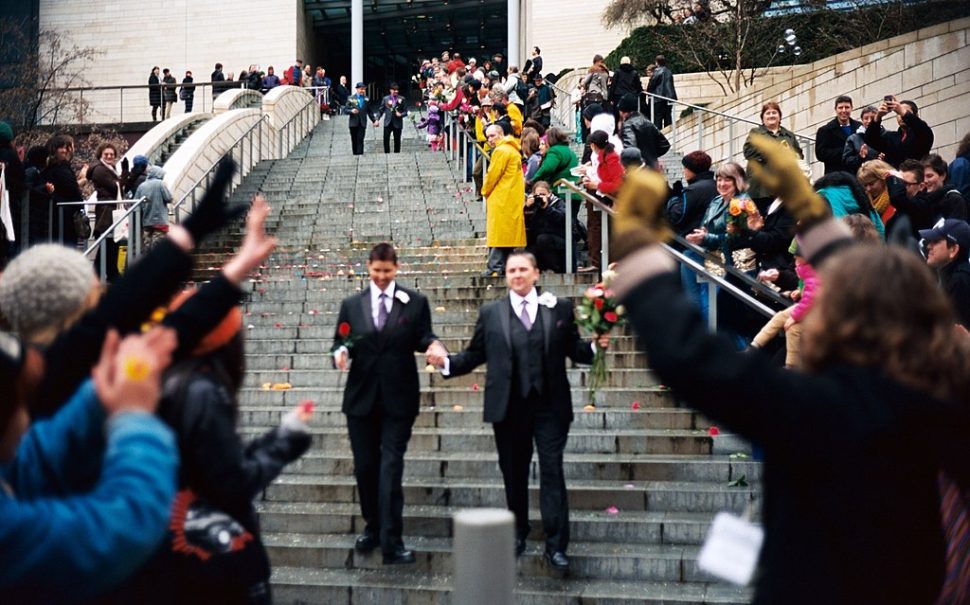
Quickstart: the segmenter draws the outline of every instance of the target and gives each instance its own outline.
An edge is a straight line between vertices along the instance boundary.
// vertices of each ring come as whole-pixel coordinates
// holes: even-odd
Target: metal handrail
[[[87,256],[98,249],[99,267],[99,276],[103,281],[107,276],[107,237],[113,237],[117,229],[127,221],[134,211],[133,224],[128,227],[129,253],[128,260],[138,259],[142,253],[141,212],[134,212],[147,202],[147,198],[143,197],[136,200],[126,200],[111,202],[92,202],[91,205],[125,204],[132,203],[125,213],[87,247],[83,254]],[[71,206],[88,204],[82,201],[80,202],[69,202],[59,203],[58,206]],[[63,224],[63,217],[60,222]]]
[[[283,158],[283,132],[285,131],[289,134],[289,127],[299,118],[305,120],[307,119],[304,114],[311,105],[317,105],[316,97],[313,96],[285,123],[278,129],[279,157]],[[305,126],[309,127],[308,122]],[[289,151],[293,151],[291,147]]]
[[[124,203],[128,203],[135,202],[127,210],[124,215],[117,220],[94,241],[83,253],[87,255],[94,251],[108,236],[113,234],[116,229],[122,224],[135,209],[140,207],[143,203],[147,201],[147,198],[143,197],[136,200],[130,200],[119,202],[98,202],[98,204],[115,203],[113,204]],[[58,205],[75,205],[78,203],[64,203]],[[135,219],[140,220],[140,213]]]
[[[560,179],[553,185],[567,187],[566,237],[567,267],[571,267],[572,258],[572,224],[570,208],[572,194],[576,193],[589,203],[598,211],[604,214],[604,223],[602,227],[602,267],[608,266],[608,225],[607,218],[616,216],[616,210],[565,179]],[[723,278],[708,272],[703,265],[688,258],[667,244],[663,244],[663,249],[677,261],[696,274],[701,276],[710,283],[718,285],[730,294],[761,314],[771,318],[777,312],[748,294],[742,289]],[[717,321],[716,304],[708,304],[708,322],[712,329],[716,329]],[[713,302],[713,284],[709,290],[709,294]],[[750,277],[738,272],[745,280],[751,280]],[[765,287],[762,283],[757,286]]]
[[[174,216],[176,224],[180,223],[180,212],[181,207],[190,197],[194,197],[195,192],[201,184],[203,180],[208,180],[218,166],[218,162],[210,167],[208,171],[190,186],[186,194],[171,207],[170,214]],[[270,116],[265,113],[260,119],[234,141],[229,147],[229,153],[246,137],[250,135],[255,128],[261,128],[264,123],[268,123]]]

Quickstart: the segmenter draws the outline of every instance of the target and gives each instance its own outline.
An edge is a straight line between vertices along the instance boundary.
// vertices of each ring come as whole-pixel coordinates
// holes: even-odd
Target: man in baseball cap
[[[939,276],[940,284],[953,303],[960,323],[966,328],[970,328],[970,262],[967,257],[970,252],[970,224],[961,219],[941,219],[932,229],[919,230],[919,234],[926,244],[926,259],[929,266],[936,270]]]

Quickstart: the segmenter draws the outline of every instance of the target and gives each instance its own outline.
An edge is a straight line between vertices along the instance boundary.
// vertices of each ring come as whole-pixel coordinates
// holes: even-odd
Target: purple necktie
[[[528,301],[524,300],[523,299],[521,312],[519,317],[521,322],[527,331],[531,330],[533,323],[529,315],[528,310]]]
[[[377,330],[383,330],[388,318],[388,311],[385,302],[388,296],[384,293],[379,294],[379,306],[377,320]]]

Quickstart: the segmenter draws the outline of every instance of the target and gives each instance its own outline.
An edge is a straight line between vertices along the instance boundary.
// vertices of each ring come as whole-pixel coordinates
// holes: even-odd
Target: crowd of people
[[[309,447],[312,407],[303,405],[284,413],[279,426],[246,444],[237,433],[238,394],[243,378],[242,281],[267,258],[277,243],[263,229],[271,207],[258,195],[248,212],[245,241],[216,278],[195,289],[181,290],[192,271],[192,250],[246,209],[227,207],[224,193],[235,167],[224,160],[196,212],[165,235],[152,250],[104,292],[89,260],[72,247],[42,243],[19,254],[0,275],[0,313],[9,332],[0,332],[0,376],[5,394],[0,405],[0,562],[0,589],[7,601],[21,603],[91,602],[96,603],[270,603],[269,565],[252,502],[254,497]]]
[[[213,99],[228,89],[241,88],[259,91],[265,93],[279,86],[290,85],[306,88],[312,91],[321,109],[321,115],[328,118],[336,109],[344,104],[351,93],[346,76],[341,76],[335,85],[323,66],[317,66],[315,70],[310,64],[298,59],[279,74],[271,64],[264,71],[258,64],[251,64],[237,73],[224,71],[223,63],[216,63],[210,77]],[[180,100],[185,104],[185,113],[190,113],[193,109],[197,85],[192,72],[187,70],[180,84],[169,69],[155,66],[151,71],[148,81],[149,91],[149,102],[152,112],[152,122],[157,121],[160,112],[162,120],[171,117],[172,106]]]

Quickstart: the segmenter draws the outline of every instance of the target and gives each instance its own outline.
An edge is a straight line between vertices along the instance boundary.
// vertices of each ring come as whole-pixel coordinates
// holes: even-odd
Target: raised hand
[[[272,209],[261,194],[257,194],[254,198],[246,222],[246,234],[241,247],[234,257],[223,267],[223,273],[230,282],[238,285],[252,271],[262,264],[275,248],[278,242],[276,237],[267,235],[265,229],[265,221]]]
[[[99,363],[92,371],[96,393],[108,415],[128,411],[155,412],[160,394],[160,375],[168,365],[177,343],[175,332],[169,328],[156,327],[144,335],[130,335],[122,341],[115,330],[110,330],[106,337]]]
[[[797,220],[806,222],[803,226],[830,215],[831,211],[828,205],[814,190],[802,171],[795,153],[789,148],[764,135],[752,134],[749,143],[764,157],[764,166],[754,161],[750,164],[752,175],[771,193],[782,200],[783,205]]]

